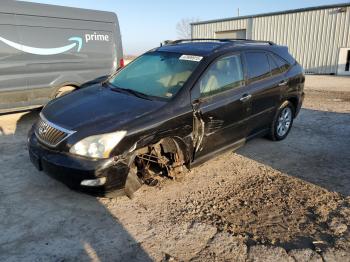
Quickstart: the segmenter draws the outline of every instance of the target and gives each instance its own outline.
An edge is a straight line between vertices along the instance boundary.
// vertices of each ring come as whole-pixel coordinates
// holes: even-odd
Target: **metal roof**
[[[243,16],[227,18],[221,19],[209,20],[191,23],[191,25],[195,25],[212,23],[228,21],[236,20],[259,17],[270,16],[293,13],[310,11],[324,9],[337,8],[346,7],[350,6],[350,2],[346,3],[342,3],[330,5],[325,5],[313,7],[304,8],[281,11],[265,13],[260,14]]]

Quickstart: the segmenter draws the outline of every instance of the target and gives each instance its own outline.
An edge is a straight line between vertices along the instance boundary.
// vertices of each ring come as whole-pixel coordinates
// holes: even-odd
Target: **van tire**
[[[54,98],[58,98],[68,94],[76,90],[76,87],[72,86],[65,86],[61,88],[60,88],[55,95]]]

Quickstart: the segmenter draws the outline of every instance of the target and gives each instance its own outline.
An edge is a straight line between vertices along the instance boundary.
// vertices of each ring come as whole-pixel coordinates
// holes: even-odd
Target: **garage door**
[[[246,30],[244,29],[240,30],[236,30],[224,31],[220,31],[215,33],[217,39],[227,39],[231,38],[246,39]]]

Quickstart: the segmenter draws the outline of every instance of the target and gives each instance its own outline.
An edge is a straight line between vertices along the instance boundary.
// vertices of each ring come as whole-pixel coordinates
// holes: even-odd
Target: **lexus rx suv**
[[[304,83],[305,79],[302,68],[288,52],[288,48],[271,42],[236,39],[192,39],[169,42],[142,55],[103,82],[85,88],[51,101],[42,111],[39,119],[29,133],[29,152],[31,160],[38,169],[46,172],[74,189],[80,190],[96,195],[113,195],[126,194],[130,196],[143,184],[156,185],[160,177],[175,178],[180,173],[195,166],[224,151],[237,149],[254,137],[266,136],[275,142],[286,138],[301,107],[304,96]]]

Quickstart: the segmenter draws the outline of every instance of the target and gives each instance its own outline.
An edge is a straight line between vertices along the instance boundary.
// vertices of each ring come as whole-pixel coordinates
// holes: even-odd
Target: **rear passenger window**
[[[267,55],[263,52],[247,52],[246,55],[246,59],[248,70],[248,75],[250,80],[253,81],[257,81],[265,78],[269,76],[270,76],[270,67]]]
[[[278,65],[274,59],[273,59],[272,55],[268,55],[268,58],[269,62],[272,75],[277,75],[281,73],[281,71]]]
[[[283,59],[276,55],[272,55],[274,60],[275,60],[281,72],[285,72],[289,69],[290,65]]]
[[[226,57],[222,58],[213,63],[210,67],[204,74],[199,83],[200,92],[202,97],[211,95],[219,93],[226,90],[242,86],[244,82],[244,75],[243,73],[241,59],[239,55],[233,55]]]

